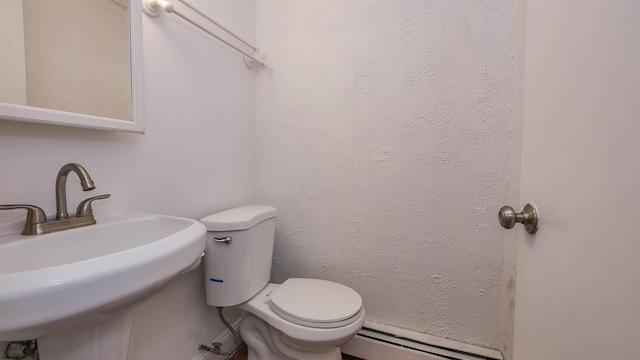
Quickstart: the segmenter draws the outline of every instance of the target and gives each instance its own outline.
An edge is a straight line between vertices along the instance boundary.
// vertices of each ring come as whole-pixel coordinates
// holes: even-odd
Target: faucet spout
[[[55,191],[57,212],[56,213],[56,219],[60,220],[68,218],[66,199],[66,182],[68,174],[72,171],[76,173],[80,179],[83,190],[87,191],[95,189],[94,183],[86,169],[80,165],[75,163],[70,163],[63,166],[58,173],[56,180],[56,187]]]

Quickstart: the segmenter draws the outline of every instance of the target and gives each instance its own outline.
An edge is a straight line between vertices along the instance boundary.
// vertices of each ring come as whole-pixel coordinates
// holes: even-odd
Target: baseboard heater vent
[[[367,321],[365,325],[351,341],[342,347],[343,352],[361,359],[372,360],[404,359],[409,360],[503,360],[503,356],[499,351],[461,343],[406,330]]]

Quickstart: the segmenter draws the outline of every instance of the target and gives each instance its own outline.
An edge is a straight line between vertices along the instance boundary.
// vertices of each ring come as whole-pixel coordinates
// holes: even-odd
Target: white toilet
[[[276,219],[276,208],[264,205],[249,205],[228,210],[208,216],[200,220],[208,229],[205,252],[205,276],[207,304],[217,307],[237,306],[246,312],[241,324],[240,333],[249,350],[248,360],[341,360],[340,347],[352,338],[363,325],[366,316],[359,293],[346,286],[333,282],[316,279],[291,278],[280,284],[269,283],[271,269]]]

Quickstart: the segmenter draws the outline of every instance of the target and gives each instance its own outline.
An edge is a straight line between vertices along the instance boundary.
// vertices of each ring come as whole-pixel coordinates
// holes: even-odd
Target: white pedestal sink
[[[0,341],[15,341],[33,339],[49,335],[57,331],[112,318],[116,314],[136,306],[163,287],[172,279],[198,265],[204,247],[206,228],[195,220],[157,215],[133,213],[115,213],[96,217],[97,224],[89,226],[42,235],[26,236],[20,235],[24,220],[0,223]]]

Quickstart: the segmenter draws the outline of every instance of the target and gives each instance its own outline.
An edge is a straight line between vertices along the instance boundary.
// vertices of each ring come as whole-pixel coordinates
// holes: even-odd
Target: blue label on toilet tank
[[[223,283],[223,280],[222,279],[210,278],[210,281],[214,282]]]

